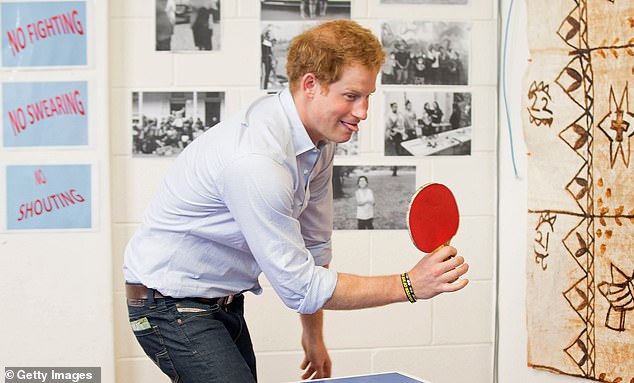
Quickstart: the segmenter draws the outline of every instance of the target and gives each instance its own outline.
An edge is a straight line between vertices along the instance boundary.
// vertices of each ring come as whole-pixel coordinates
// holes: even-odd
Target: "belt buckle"
[[[131,298],[127,298],[127,305],[133,307],[144,307],[145,305],[146,300],[144,299]]]
[[[232,302],[234,298],[233,294],[229,296],[226,296],[218,299],[218,302],[219,306],[224,307],[225,307],[229,306]]]

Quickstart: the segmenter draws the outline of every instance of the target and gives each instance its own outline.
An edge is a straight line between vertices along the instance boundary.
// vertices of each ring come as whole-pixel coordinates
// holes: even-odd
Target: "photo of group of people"
[[[469,155],[471,151],[471,93],[433,92],[420,91],[400,92],[384,92],[386,103],[384,152],[386,156],[417,156],[440,155]]]
[[[461,5],[468,4],[468,0],[381,0],[381,3],[388,4],[432,4],[453,5]]]
[[[290,41],[298,34],[320,22],[333,19],[349,19],[351,15],[351,1],[300,0],[295,2],[261,1],[261,32],[260,36],[261,48],[261,65],[260,88],[272,91],[276,91],[282,88],[287,84],[286,69],[286,58]]]
[[[320,20],[320,21],[333,19],[350,18],[350,0],[306,0],[284,1],[275,0],[271,1],[267,0],[261,0],[261,20]]]
[[[381,230],[406,229],[407,225],[406,219],[409,202],[415,190],[416,184],[416,166],[387,166],[365,165],[363,166],[333,166],[334,226],[336,230],[357,230],[377,229]]]
[[[397,21],[382,22],[381,33],[381,41],[387,54],[385,62],[381,72],[381,84],[446,85],[468,85],[469,39],[470,24],[458,22]]]
[[[155,0],[156,16],[155,20],[156,42],[156,51],[208,51],[220,49],[220,0]]]
[[[224,105],[224,92],[132,92],[132,156],[175,156],[197,137],[220,121],[223,113]]]

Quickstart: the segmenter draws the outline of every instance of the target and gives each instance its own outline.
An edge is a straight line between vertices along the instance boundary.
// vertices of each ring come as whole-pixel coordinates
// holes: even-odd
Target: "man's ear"
[[[318,91],[319,87],[319,83],[316,77],[313,73],[306,73],[302,77],[300,86],[302,91],[305,95],[305,96],[309,98],[313,98]]]

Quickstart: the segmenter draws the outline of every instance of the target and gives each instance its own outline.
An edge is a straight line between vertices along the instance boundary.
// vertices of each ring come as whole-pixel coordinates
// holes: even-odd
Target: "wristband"
[[[407,298],[410,303],[414,303],[417,301],[411,282],[407,273],[403,273],[399,276],[401,276],[401,281]]]

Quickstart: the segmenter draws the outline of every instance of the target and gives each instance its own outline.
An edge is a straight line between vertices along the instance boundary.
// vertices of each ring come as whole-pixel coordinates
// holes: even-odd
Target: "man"
[[[175,10],[176,8],[174,0],[156,0],[156,44],[155,49],[158,51],[167,51],[171,50],[171,39],[174,32],[175,21]]]
[[[404,155],[410,154],[405,149],[401,147],[401,142],[407,140],[408,137],[405,125],[405,118],[398,110],[398,105],[395,101],[390,104],[390,111],[386,118],[386,131],[385,154],[389,156]]]
[[[405,131],[407,138],[414,138],[420,136],[420,130],[418,127],[418,121],[416,113],[413,109],[411,101],[409,99],[405,101],[405,109],[403,113]]]
[[[380,43],[370,31],[349,20],[337,20],[316,26],[296,37],[289,47],[287,69],[291,88],[257,101],[238,115],[221,122],[188,145],[175,161],[148,207],[141,226],[126,248],[124,271],[131,326],[143,349],[172,380],[186,383],[209,382],[256,382],[255,356],[243,314],[243,292],[261,293],[257,278],[262,271],[284,303],[301,314],[304,378],[330,377],[331,363],[322,335],[323,309],[357,309],[432,297],[440,293],[461,290],[468,281],[460,278],[469,269],[453,247],[447,246],[422,258],[405,276],[412,282],[410,292],[399,275],[368,277],[339,273],[327,267],[331,259],[332,205],[332,169],[335,143],[347,141],[367,116],[369,96],[375,91],[375,81],[384,56]]]
[[[302,19],[306,18],[308,15],[310,18],[314,18],[316,14],[317,0],[301,0],[300,3],[300,15]]]
[[[271,35],[271,31],[267,28],[261,35],[261,65],[262,69],[261,86],[262,89],[268,89],[269,78],[272,66],[272,47],[273,45]]]
[[[396,51],[394,52],[395,56],[396,70],[396,84],[409,84],[409,74],[411,62],[411,58],[409,49],[406,42],[403,40],[401,41],[397,41],[395,45]]]

